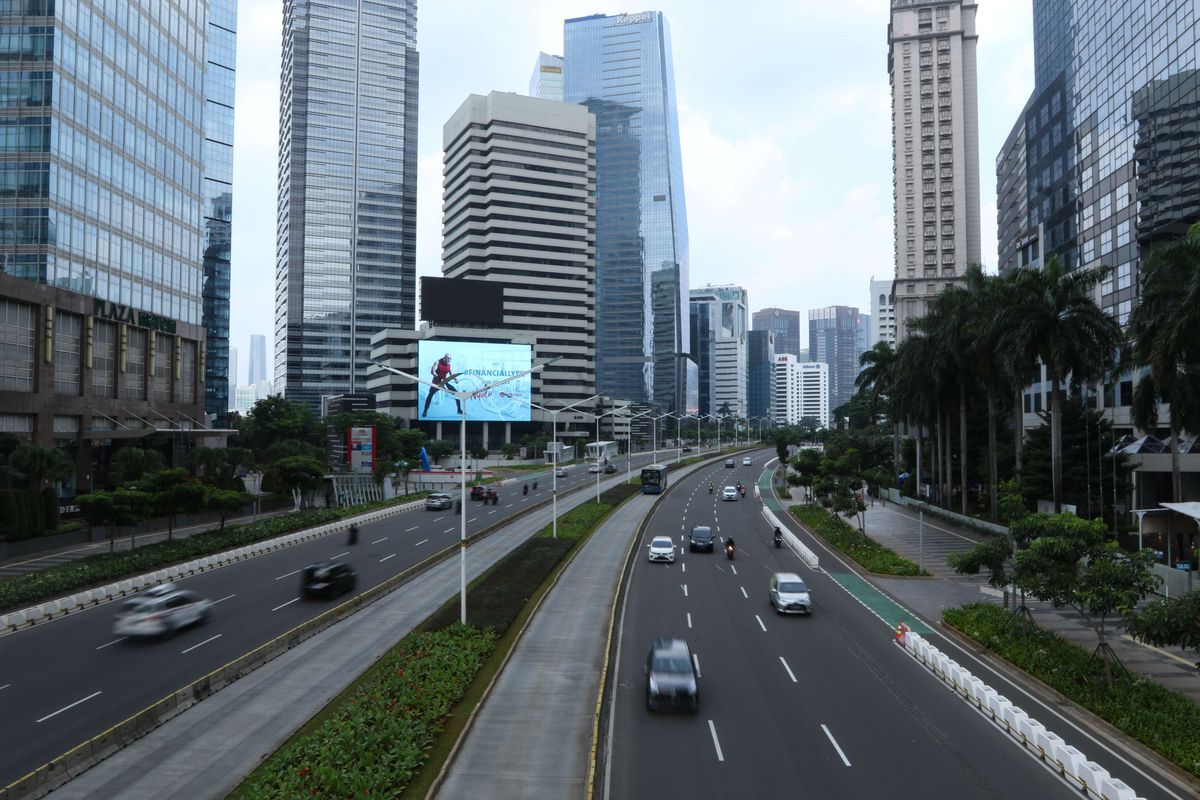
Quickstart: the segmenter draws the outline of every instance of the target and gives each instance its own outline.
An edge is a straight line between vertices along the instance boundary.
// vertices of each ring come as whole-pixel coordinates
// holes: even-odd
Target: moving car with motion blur
[[[734,459],[730,458],[725,460],[725,468],[735,468],[735,464]]]
[[[801,577],[794,573],[776,573],[771,577],[769,587],[770,601],[777,613],[795,613],[810,614],[812,606],[810,591]]]
[[[553,471],[556,477],[563,478],[567,477],[567,470],[563,467],[559,467]]]
[[[652,711],[664,708],[682,708],[695,713],[699,709],[698,683],[693,659],[686,641],[679,639],[658,638],[651,643],[645,669],[647,680],[647,708]]]
[[[305,567],[301,573],[301,597],[318,597],[330,599],[354,590],[357,582],[357,572],[347,563],[334,560],[323,560]]]
[[[675,559],[675,547],[670,537],[664,536],[654,536],[648,547],[648,560],[652,562],[660,562],[673,563]]]
[[[453,506],[453,499],[448,493],[434,493],[426,497],[425,506],[426,510],[450,510]]]
[[[750,457],[744,457],[742,461],[742,466],[750,466],[754,463]]]
[[[168,636],[189,625],[202,623],[210,617],[212,602],[194,592],[179,589],[172,583],[164,583],[123,601],[114,620],[113,633],[119,636],[139,637]]]
[[[604,466],[603,470],[604,474],[612,474],[617,472],[617,469],[615,465],[610,463]]]
[[[600,464],[594,463],[589,464],[587,471],[590,473],[595,474],[600,473],[602,468]]]

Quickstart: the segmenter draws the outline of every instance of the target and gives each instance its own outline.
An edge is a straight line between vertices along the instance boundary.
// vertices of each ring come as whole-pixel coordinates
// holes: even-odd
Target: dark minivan
[[[320,561],[303,568],[301,575],[301,596],[306,597],[320,597],[331,599],[339,595],[353,591],[356,587],[357,573],[348,563],[337,561]]]
[[[662,708],[682,708],[692,712],[698,711],[698,683],[693,660],[686,642],[680,639],[659,638],[652,641],[645,668],[647,679],[647,708],[652,711]]]
[[[707,526],[694,526],[691,532],[689,543],[689,549],[691,552],[702,551],[713,552],[714,546],[712,529]]]

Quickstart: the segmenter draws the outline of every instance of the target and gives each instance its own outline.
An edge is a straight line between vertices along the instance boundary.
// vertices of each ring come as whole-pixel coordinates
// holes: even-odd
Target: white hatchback
[[[655,536],[648,546],[648,560],[652,562],[656,561],[669,563],[673,563],[675,559],[675,547],[672,540],[666,536]]]
[[[739,499],[739,492],[734,486],[727,486],[723,488],[722,496],[722,500],[727,501],[735,501]]]
[[[175,589],[169,583],[170,589],[164,591],[162,587],[156,587],[149,592],[129,598],[122,603],[114,621],[113,630],[114,635],[135,637],[144,636],[165,636],[190,625],[204,622],[209,618],[212,603],[195,592]]]

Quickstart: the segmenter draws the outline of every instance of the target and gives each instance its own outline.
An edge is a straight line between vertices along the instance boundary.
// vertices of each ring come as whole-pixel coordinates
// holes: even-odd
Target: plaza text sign
[[[97,299],[94,303],[93,315],[100,318],[113,320],[143,328],[172,334],[176,333],[176,321],[172,319],[153,313],[139,310],[131,307]]]

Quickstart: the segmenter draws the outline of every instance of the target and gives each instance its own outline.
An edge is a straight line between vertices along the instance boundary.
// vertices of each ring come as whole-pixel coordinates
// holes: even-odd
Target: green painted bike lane
[[[890,627],[894,627],[901,622],[905,623],[911,631],[924,635],[935,633],[932,628],[895,602],[872,584],[853,572],[833,572],[822,570],[870,612]],[[770,510],[778,515],[791,517],[782,503],[776,496],[772,483],[774,470],[761,474],[758,481],[759,493],[764,503]]]

